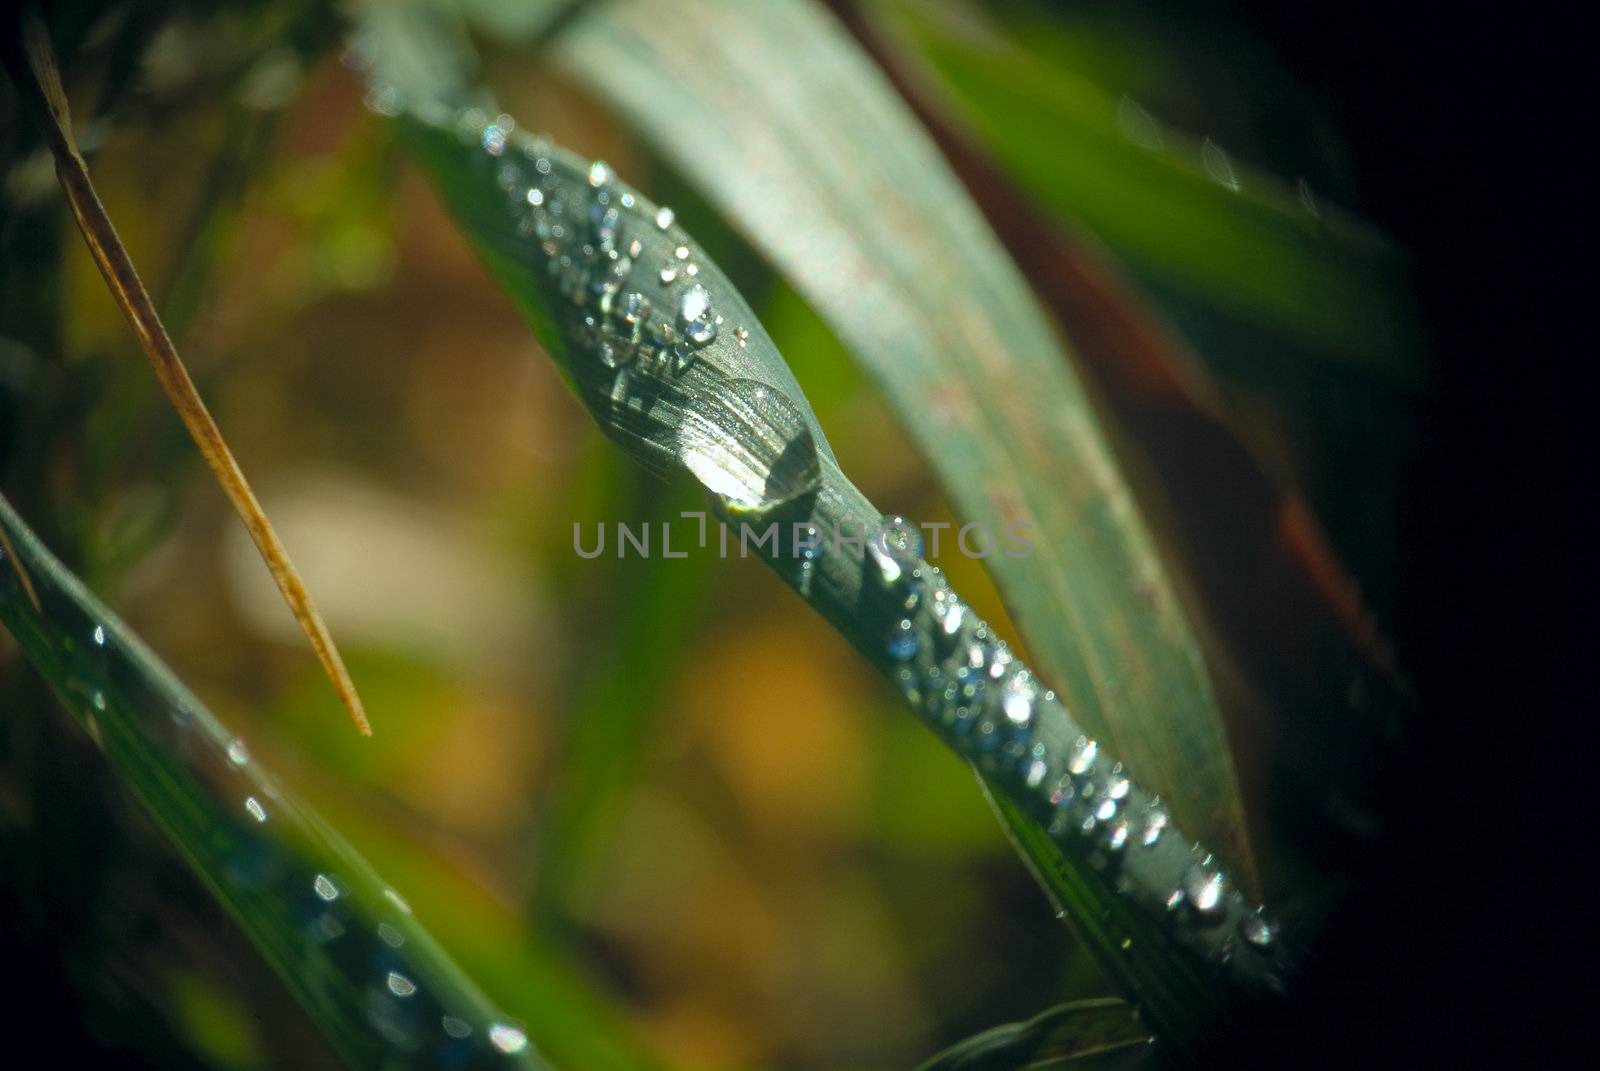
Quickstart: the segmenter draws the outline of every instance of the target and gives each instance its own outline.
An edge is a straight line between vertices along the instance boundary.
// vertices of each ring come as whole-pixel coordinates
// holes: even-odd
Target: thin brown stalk
[[[158,314],[151,299],[92,184],[86,164],[75,143],[63,87],[45,27],[36,12],[23,15],[22,34],[26,65],[43,99],[35,101],[38,122],[54,156],[58,176],[83,237],[112,294],[128,320],[165,393],[248,530],[272,576],[358,729],[366,736],[372,733],[359,696],[326,626],[302,581],[202,400]],[[24,70],[16,70],[21,96],[32,97],[23,83]]]
[[[31,578],[16,551],[4,527],[0,525],[0,553],[7,559],[17,576],[22,589],[37,612],[42,613],[42,606]]]

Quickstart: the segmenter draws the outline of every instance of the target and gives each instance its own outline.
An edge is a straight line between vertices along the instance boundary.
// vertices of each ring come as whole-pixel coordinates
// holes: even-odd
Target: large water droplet
[[[816,489],[821,481],[820,462],[814,437],[801,411],[782,393],[758,381],[746,379],[716,380],[701,390],[686,410],[678,432],[677,450],[680,462],[731,511],[743,513],[762,512],[776,508]]]

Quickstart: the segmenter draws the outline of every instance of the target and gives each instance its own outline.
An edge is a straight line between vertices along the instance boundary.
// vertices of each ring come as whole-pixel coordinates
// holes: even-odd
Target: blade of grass
[[[1083,223],[1130,260],[1302,345],[1312,352],[1410,383],[1422,370],[1416,323],[1406,303],[1406,265],[1399,249],[1357,218],[1227,156],[1219,147],[1163,126],[1131,100],[1120,99],[1069,68],[1045,63],[1001,32],[973,33],[970,22],[960,29],[927,4],[895,0],[875,0],[862,10],[889,37],[908,46],[900,56],[925,92],[936,94],[1021,182],[1058,216]]]
[[[422,1067],[507,1066],[544,1067],[519,1026],[504,1018],[446,956],[413,915],[409,904],[333,831],[289,794],[116,617],[63,568],[0,496],[0,534],[34,583],[37,604],[26,595],[13,568],[0,569],[0,619],[70,712],[106,754],[109,762],[320,1028],[330,1045],[353,1068],[397,1064]]]
[[[508,116],[491,117],[466,68],[440,62],[439,29],[420,7],[385,5],[369,8],[364,24],[379,62],[371,73],[374,102],[396,115],[400,130],[493,274],[527,314],[539,339],[602,428],[634,458],[659,473],[685,469],[701,483],[748,553],[749,524],[771,543],[759,554],[898,688],[931,729],[980,770],[1032,829],[1097,880],[1063,887],[1072,911],[1091,920],[1085,931],[1102,958],[1150,963],[1135,994],[1162,1031],[1182,1047],[1196,1045],[1230,993],[1272,991],[1288,962],[1257,910],[1223,882],[1215,860],[1177,831],[1160,802],[1099,752],[1062,705],[953,593],[901,521],[885,519],[844,477],[793,375],[738,291],[668,213],[625,185],[601,162],[588,163],[518,130]]]
[[[836,22],[815,4],[782,0],[756,5],[719,0],[673,3],[609,3],[579,17],[552,46],[576,75],[616,105],[767,255],[830,324],[877,380],[963,518],[1001,533],[1014,523],[1027,526],[1034,543],[1031,557],[993,554],[985,560],[1032,653],[1080,720],[1169,803],[1180,822],[1218,850],[1250,882],[1254,865],[1226,732],[1194,637],[1070,363],[1015,267],[892,87]]]
[[[23,56],[20,60],[8,50],[5,61],[22,96],[33,103],[36,120],[55,159],[57,174],[83,237],[112,294],[128,320],[163,389],[250,534],[278,588],[360,733],[371,736],[371,727],[341,656],[305,585],[256,498],[201,397],[94,188],[86,163],[74,141],[67,101],[46,28],[32,9],[22,15]]]

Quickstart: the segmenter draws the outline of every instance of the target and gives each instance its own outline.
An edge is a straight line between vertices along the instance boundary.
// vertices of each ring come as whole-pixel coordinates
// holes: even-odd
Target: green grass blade
[[[925,82],[943,91],[978,137],[1040,201],[1061,217],[1084,224],[1134,264],[1318,355],[1348,361],[1408,382],[1421,372],[1418,327],[1409,309],[1406,263],[1399,249],[1354,216],[1226,155],[1219,146],[1165,127],[1133,101],[1119,98],[1070,68],[1045,62],[999,32],[977,33],[942,19],[925,5],[897,0],[878,0],[867,9],[889,36],[907,45]]]
[[[1079,720],[1168,801],[1179,820],[1248,874],[1252,865],[1240,794],[1223,724],[1196,643],[1068,358],[1016,269],[908,110],[841,27],[815,5],[787,0],[762,4],[691,2],[602,4],[558,38],[555,46],[578,75],[613,102],[778,266],[875,376],[964,519],[1000,531],[1016,523],[1030,526],[1035,554],[1025,559],[995,554],[986,561],[1032,653]]]
[[[376,99],[396,103],[400,129],[495,277],[526,313],[539,339],[601,427],[633,458],[659,472],[687,471],[712,497],[713,506],[734,531],[729,552],[761,556],[895,685],[931,730],[975,765],[1037,833],[1097,880],[1063,887],[1073,910],[1093,919],[1093,948],[1114,961],[1136,946],[1151,963],[1172,962],[1136,978],[1151,991],[1136,994],[1168,1036],[1190,1042],[1225,993],[1277,988],[1286,962],[1253,906],[1221,881],[1215,860],[1178,831],[1155,795],[1130,783],[1120,765],[1100,753],[1063,706],[922,559],[919,539],[883,518],[842,473],[793,375],[738,290],[670,216],[598,162],[591,163],[519,130],[464,87],[468,76],[405,64],[398,43],[372,74]],[[367,24],[385,57],[385,36],[433,39],[437,29],[408,25],[406,9],[386,7]],[[1206,982],[1180,991],[1172,986],[1193,974]]]
[[[0,618],[67,708],[100,746],[115,769],[307,1011],[333,1048],[351,1067],[544,1067],[521,1028],[501,1015],[447,957],[413,915],[409,903],[313,813],[301,806],[205,709],[138,638],[60,565],[0,497]]]

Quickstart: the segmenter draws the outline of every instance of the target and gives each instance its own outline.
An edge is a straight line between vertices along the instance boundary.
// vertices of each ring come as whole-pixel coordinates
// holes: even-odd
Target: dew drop
[[[314,891],[319,898],[326,902],[332,902],[338,899],[340,895],[340,891],[335,881],[328,875],[319,873],[315,878],[313,884]]]
[[[489,1039],[496,1049],[506,1054],[515,1054],[527,1048],[528,1040],[524,1032],[516,1027],[507,1024],[497,1023],[488,1028]]]
[[[1276,939],[1276,929],[1258,910],[1246,915],[1242,920],[1240,926],[1241,935],[1248,944],[1259,949],[1270,947]]]
[[[392,948],[400,948],[405,942],[405,938],[395,927],[386,922],[378,924],[377,933],[380,940],[386,945]]]
[[[1075,775],[1082,775],[1092,768],[1098,757],[1098,747],[1097,742],[1081,735],[1074,744],[1068,762],[1068,771]]]
[[[596,160],[590,166],[588,173],[588,181],[591,187],[598,189],[606,186],[613,180],[613,174],[611,168],[604,161]]]
[[[268,816],[264,807],[254,796],[246,797],[244,806],[249,813],[258,823],[266,823]]]
[[[651,302],[642,294],[637,292],[631,292],[624,297],[620,310],[623,320],[630,325],[640,325],[648,321],[652,310]]]
[[[1018,673],[1007,680],[1001,702],[1002,711],[1009,722],[1019,730],[1028,728],[1033,718],[1037,690],[1026,674]]]
[[[410,915],[412,911],[411,907],[407,901],[394,888],[386,888],[383,893],[384,897],[400,911],[406,915]]]
[[[1142,844],[1147,847],[1154,846],[1160,839],[1168,824],[1168,816],[1162,809],[1152,809],[1145,818],[1141,839]]]
[[[664,231],[670,228],[675,219],[675,211],[669,207],[663,206],[657,209],[654,219],[656,226],[660,229]]]
[[[748,379],[716,380],[706,386],[688,403],[678,430],[677,454],[681,463],[732,512],[749,513],[769,511],[815,490],[821,482],[820,459],[811,429],[802,413],[784,394],[761,382]]]
[[[704,286],[696,285],[690,287],[680,296],[678,314],[681,321],[688,322],[701,320],[710,312],[711,306],[709,293]]]
[[[95,645],[104,647],[107,642],[106,632],[102,625],[96,625],[93,630],[92,635],[92,640]]]
[[[686,261],[690,255],[690,251],[686,246],[680,245],[675,248],[673,254],[676,260],[681,261]]]
[[[1242,188],[1228,153],[1210,138],[1206,138],[1202,145],[1202,162],[1209,176],[1219,184],[1236,193]]]
[[[409,998],[417,992],[417,986],[410,978],[398,972],[390,971],[387,976],[387,987],[391,993],[400,998]]]
[[[1111,778],[1106,782],[1105,793],[1110,799],[1117,800],[1123,799],[1128,795],[1131,785],[1127,778],[1114,770]]]
[[[1025,783],[1028,788],[1034,789],[1043,783],[1049,771],[1048,763],[1041,757],[1034,756],[1030,761],[1025,772]]]
[[[886,647],[890,656],[898,661],[907,661],[915,655],[920,645],[911,619],[902,619],[890,629]]]
[[[1106,844],[1107,848],[1113,851],[1120,851],[1126,846],[1130,834],[1129,827],[1126,821],[1118,821],[1107,830]]]
[[[536,186],[530,187],[526,193],[525,198],[528,204],[534,207],[539,207],[543,205],[545,201],[545,195],[543,190]]]
[[[882,580],[887,585],[894,585],[909,575],[921,560],[923,545],[920,531],[902,516],[884,516],[867,543],[868,550],[878,569]]]
[[[678,270],[676,264],[669,260],[659,271],[659,279],[664,286],[673,283],[676,279]]]
[[[1207,862],[1191,864],[1185,871],[1182,880],[1182,892],[1195,911],[1202,915],[1214,915],[1221,909],[1226,885],[1225,879],[1221,872]]]
[[[236,738],[228,745],[227,753],[228,758],[234,765],[242,767],[248,764],[250,756],[247,746],[241,738]]]
[[[441,1018],[441,1026],[444,1032],[449,1036],[456,1039],[463,1039],[469,1037],[472,1032],[472,1028],[465,1020],[450,1015],[446,1015]]]
[[[1117,801],[1105,797],[1097,806],[1094,811],[1094,815],[1097,820],[1104,822],[1109,821],[1116,816],[1118,808]]]

